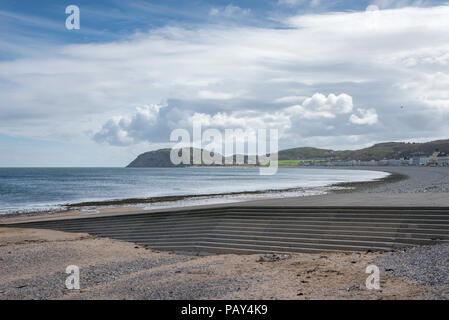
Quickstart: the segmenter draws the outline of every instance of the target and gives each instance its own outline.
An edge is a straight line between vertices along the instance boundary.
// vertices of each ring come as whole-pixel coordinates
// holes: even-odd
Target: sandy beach
[[[63,233],[55,231],[12,229],[1,228],[0,233],[1,272],[0,299],[434,299],[449,298],[447,285],[443,287],[421,284],[417,280],[404,277],[395,277],[386,272],[381,273],[381,290],[369,290],[365,288],[366,267],[383,255],[377,253],[329,254],[301,254],[286,256],[284,260],[260,262],[260,255],[230,255],[192,256],[149,250],[131,243],[92,237],[86,234]],[[66,266],[74,264],[80,267],[80,290],[67,290],[63,283],[68,275],[64,273]]]
[[[266,257],[262,254],[240,255],[232,254],[196,255],[153,250],[133,243],[79,233],[72,233],[49,230],[8,228],[0,227],[0,299],[449,299],[449,244],[405,248],[388,252],[332,252],[308,254],[290,254]],[[272,199],[244,202],[239,206],[277,206],[281,205],[300,206],[410,206],[449,207],[449,168],[410,167],[366,168],[365,169],[387,171],[407,178],[379,183],[353,184],[355,189],[333,192],[326,195],[294,198]],[[120,215],[136,211],[136,207],[119,207],[105,210],[99,213],[95,211],[77,211],[29,216],[9,216],[0,218],[0,223],[23,222],[23,221],[99,215]],[[80,290],[67,290],[64,284],[67,275],[64,269],[69,265],[77,265],[80,269]],[[365,270],[371,263],[380,267],[380,290],[370,290],[365,287],[365,281],[368,275]]]

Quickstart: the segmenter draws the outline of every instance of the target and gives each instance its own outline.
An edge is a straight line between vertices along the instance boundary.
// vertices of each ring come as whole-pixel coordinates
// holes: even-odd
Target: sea
[[[388,173],[377,171],[310,168],[279,168],[276,175],[268,176],[259,175],[258,168],[215,168],[0,168],[0,214],[20,212],[50,211],[64,209],[66,204],[94,201],[101,201],[137,198],[202,195],[191,199],[187,198],[179,201],[164,201],[153,204],[145,204],[144,208],[163,207],[175,207],[204,204],[226,203],[273,197],[304,196],[326,193],[332,184],[344,182],[369,181],[384,178]],[[244,194],[252,191],[264,191],[258,194]]]

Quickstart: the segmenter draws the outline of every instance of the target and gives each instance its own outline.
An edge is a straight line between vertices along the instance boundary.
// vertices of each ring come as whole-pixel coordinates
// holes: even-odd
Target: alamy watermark
[[[201,123],[193,122],[193,140],[189,131],[185,129],[176,129],[171,132],[170,139],[171,142],[177,142],[170,152],[170,159],[173,165],[216,165],[220,166],[235,165],[258,165],[260,175],[272,175],[276,174],[278,166],[278,129],[260,129],[248,131],[244,131],[241,129],[224,129],[224,136],[222,131],[210,128],[202,131]],[[267,146],[269,140],[269,152]],[[245,152],[245,144],[247,148],[247,152]]]
[[[70,5],[66,7],[65,13],[70,15],[66,18],[66,22],[65,24],[67,29],[70,30],[79,30],[80,28],[80,10],[78,6],[74,5]]]
[[[374,290],[379,290],[380,288],[380,271],[378,266],[374,265],[370,265],[366,267],[365,272],[366,273],[370,274],[367,278],[365,282],[365,285],[367,289],[371,290],[376,289]]]
[[[80,271],[78,266],[74,265],[68,265],[66,269],[66,273],[70,275],[66,278],[65,284],[67,289],[72,290],[79,290],[80,288]]]

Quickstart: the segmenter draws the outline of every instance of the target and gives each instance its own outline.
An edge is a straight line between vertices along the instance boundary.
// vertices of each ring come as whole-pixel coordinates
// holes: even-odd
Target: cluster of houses
[[[433,167],[440,166],[449,166],[449,155],[442,152],[436,151],[430,156],[426,156],[417,154],[411,156],[407,158],[393,159],[375,160],[366,161],[356,160],[350,160],[344,161],[340,160],[322,161],[306,161],[298,163],[301,166],[435,166]]]

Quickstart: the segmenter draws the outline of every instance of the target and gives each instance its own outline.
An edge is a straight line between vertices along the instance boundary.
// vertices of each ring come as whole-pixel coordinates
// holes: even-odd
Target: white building
[[[442,157],[438,157],[438,166],[449,166],[449,156],[444,156]]]

